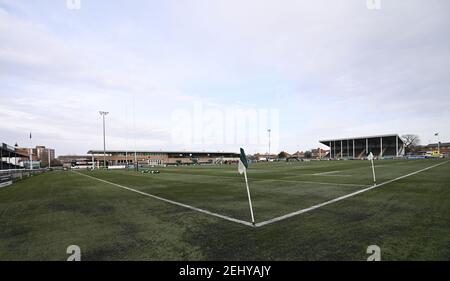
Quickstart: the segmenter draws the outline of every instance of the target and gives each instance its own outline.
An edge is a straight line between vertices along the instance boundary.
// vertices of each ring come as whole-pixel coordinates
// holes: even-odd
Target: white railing
[[[11,177],[11,181],[15,181],[25,178],[29,177],[33,175],[37,175],[48,171],[50,170],[46,169],[39,168],[41,169],[32,169],[34,170],[26,169],[16,169],[4,170],[0,170],[0,176],[4,177],[8,176]]]

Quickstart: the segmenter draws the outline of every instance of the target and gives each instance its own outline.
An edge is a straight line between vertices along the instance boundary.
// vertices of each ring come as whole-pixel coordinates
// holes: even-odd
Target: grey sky
[[[273,126],[277,149],[291,152],[318,147],[318,139],[392,133],[418,133],[424,143],[436,140],[433,133],[440,132],[441,141],[450,141],[450,81],[450,3],[445,0],[417,1],[381,0],[381,10],[368,10],[365,0],[277,1],[191,1],[82,1],[81,10],[67,10],[66,0],[32,1],[0,0],[0,141],[12,144],[29,145],[28,132],[33,131],[33,145],[41,144],[56,148],[57,154],[82,153],[102,146],[100,110],[108,110],[108,147],[112,149],[133,149],[133,96],[136,101],[135,109],[136,147],[141,149],[236,150],[241,146],[252,152],[267,152],[265,128],[257,128],[262,139],[256,144],[250,142],[210,143],[206,134],[203,143],[178,143],[173,136],[173,129],[177,125],[173,117],[176,112],[191,111],[200,103],[206,111],[222,113],[231,108],[258,110],[278,110],[280,124]]]

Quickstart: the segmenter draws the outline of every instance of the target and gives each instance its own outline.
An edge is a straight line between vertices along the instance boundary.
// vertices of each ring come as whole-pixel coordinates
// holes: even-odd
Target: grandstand
[[[337,139],[321,140],[320,143],[329,147],[331,152],[328,155],[329,159],[364,159],[371,151],[378,159],[403,156],[405,152],[405,149],[403,141],[396,133],[392,135],[384,135]]]
[[[93,165],[92,157],[89,155],[59,155],[57,159],[59,163],[61,163],[64,168],[69,168],[73,167],[84,168],[92,167]]]
[[[14,147],[1,142],[0,147],[0,170],[4,170],[17,169],[24,168],[19,165],[20,160],[27,157],[28,156],[17,152],[16,151]]]
[[[205,152],[183,151],[140,151],[136,151],[136,159],[139,165],[179,165],[202,164],[209,164],[220,163],[237,162],[240,154],[228,152]],[[111,166],[130,165],[134,165],[135,160],[134,151],[116,150],[106,150],[106,165]],[[86,153],[90,155],[92,165],[100,166],[103,165],[104,159],[104,154],[103,150],[91,150]]]

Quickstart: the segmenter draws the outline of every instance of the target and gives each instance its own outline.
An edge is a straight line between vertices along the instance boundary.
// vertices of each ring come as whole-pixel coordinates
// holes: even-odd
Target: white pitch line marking
[[[249,179],[250,182],[262,182],[275,181],[273,182],[279,181],[283,182],[302,183],[307,183],[320,185],[324,185],[345,186],[364,187],[368,185],[359,184],[339,183],[322,182],[295,180],[273,179]],[[178,174],[186,175],[204,177],[221,178],[234,180],[235,178],[227,176],[209,175],[205,175],[186,173],[180,173]],[[127,174],[128,177],[129,176],[142,177],[142,175],[140,174]],[[284,178],[287,178],[300,177],[298,176],[291,176],[287,177]],[[125,173],[119,173],[122,175],[126,175]]]
[[[116,186],[124,189],[130,191],[146,196],[172,204],[199,212],[216,217],[233,222],[241,224],[252,227],[255,227],[252,223],[237,219],[216,213],[195,207],[164,198],[154,195],[140,191],[135,189],[118,184],[101,179],[91,176],[77,172],[73,171],[71,171],[77,174],[103,182],[109,184]]]
[[[276,182],[277,181],[295,183],[305,183],[321,185],[336,186],[341,186],[360,187],[364,187],[368,185],[357,184],[341,183],[317,182],[313,181],[306,181],[298,180],[300,181],[293,180],[275,179],[268,179],[266,180],[253,180],[253,182],[263,182],[272,181]]]
[[[349,177],[352,175],[346,175],[338,174],[340,175],[336,174],[342,172],[343,171],[330,171],[328,172],[324,172],[311,174],[307,174],[307,175],[318,176],[326,176],[343,177]]]
[[[325,172],[310,174],[313,175],[323,175],[334,174],[339,172],[341,171],[327,171],[329,172]]]
[[[358,191],[342,196],[311,207],[294,212],[278,217],[262,222],[256,224],[255,227],[260,227],[293,217],[297,215],[305,213],[319,208],[328,205],[348,198],[373,189],[380,187],[399,180],[406,178],[427,170],[437,167],[450,162],[450,160],[444,162],[433,165],[428,167],[408,174],[391,180],[385,182],[378,185],[375,185]]]
[[[353,175],[341,175],[331,174],[317,175],[311,174],[314,176],[330,177],[350,177]]]

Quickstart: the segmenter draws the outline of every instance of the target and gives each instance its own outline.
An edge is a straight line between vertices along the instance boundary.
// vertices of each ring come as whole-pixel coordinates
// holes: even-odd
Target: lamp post
[[[105,116],[110,112],[100,111],[99,112],[102,117],[103,121],[103,146],[104,154],[103,152],[104,164],[104,168],[106,168],[106,147],[105,130]]]
[[[33,169],[33,160],[32,156],[33,152],[32,145],[32,135],[30,131],[30,142],[29,157],[30,167],[30,171],[34,170]]]

